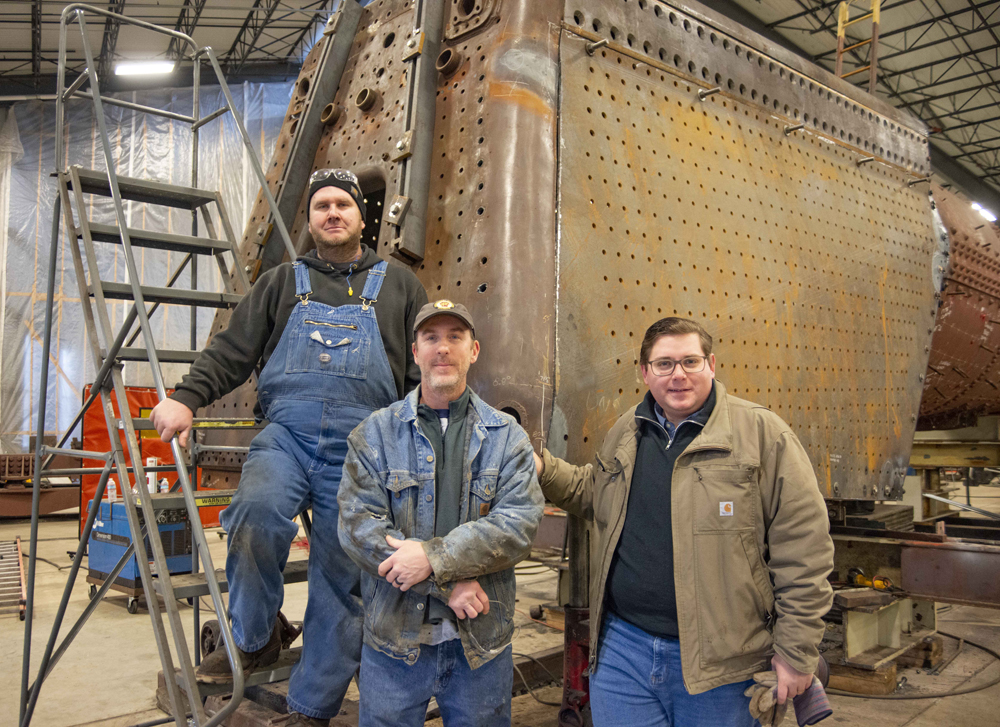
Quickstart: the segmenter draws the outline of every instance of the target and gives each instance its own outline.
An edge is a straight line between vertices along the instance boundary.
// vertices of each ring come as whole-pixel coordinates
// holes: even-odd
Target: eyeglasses
[[[352,183],[360,187],[357,176],[351,171],[344,169],[322,169],[316,171],[309,177],[309,184],[311,185],[317,182],[325,180],[332,176],[336,179]]]
[[[679,364],[685,373],[693,374],[698,373],[704,370],[709,356],[689,356],[677,361],[670,359],[660,359],[649,362],[648,366],[654,375],[659,376],[668,376],[673,373],[677,364]]]

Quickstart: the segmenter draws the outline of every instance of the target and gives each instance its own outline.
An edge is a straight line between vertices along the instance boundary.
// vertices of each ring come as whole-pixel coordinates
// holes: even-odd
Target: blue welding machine
[[[95,520],[88,544],[88,580],[91,584],[104,582],[132,541],[124,502],[112,502],[102,501],[99,515]],[[157,528],[166,557],[170,574],[190,573],[191,569],[192,540],[190,523],[185,509],[166,509],[157,512]],[[142,584],[137,562],[134,554],[112,585],[112,589],[133,596],[141,594]],[[150,553],[149,534],[145,542],[146,552]],[[143,512],[139,508],[138,513],[141,524],[143,521]],[[130,611],[134,612],[130,601]]]

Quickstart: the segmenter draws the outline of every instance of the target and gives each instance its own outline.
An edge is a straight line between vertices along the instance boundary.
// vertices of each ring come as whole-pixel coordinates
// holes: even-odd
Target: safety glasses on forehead
[[[327,179],[332,177],[338,180],[349,182],[359,186],[358,179],[354,173],[343,169],[323,169],[315,171],[308,180],[310,185]]]

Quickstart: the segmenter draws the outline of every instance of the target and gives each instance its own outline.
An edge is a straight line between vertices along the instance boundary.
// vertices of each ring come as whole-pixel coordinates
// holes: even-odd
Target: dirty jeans
[[[749,713],[749,699],[743,693],[753,680],[721,686],[697,695],[688,694],[682,679],[679,640],[656,637],[609,612],[602,627],[597,667],[590,679],[590,697],[594,727],[754,727],[759,724]]]
[[[471,670],[465,657],[460,639],[453,639],[434,646],[421,645],[419,658],[411,665],[404,660],[391,657],[367,645],[363,645],[360,684],[361,697],[359,727],[418,727],[424,724],[427,706],[432,696],[436,698],[445,727],[509,727],[511,719],[511,696],[513,681],[512,647],[477,669]]]
[[[312,524],[308,570],[308,601],[303,626],[302,657],[292,672],[288,696],[289,709],[312,717],[329,718],[338,714],[343,696],[359,665],[362,634],[359,570],[340,547],[337,532],[339,513],[337,498],[341,467],[313,459],[287,428],[271,422],[254,440],[233,502],[219,517],[230,538],[226,570],[230,588],[230,607],[236,644],[245,651],[254,651],[266,645],[283,599],[283,570],[289,555],[290,544],[299,530],[294,518],[311,504]]]
[[[290,711],[321,719],[336,717],[351,679],[359,667],[362,633],[362,612],[359,569],[341,548],[338,536],[339,511],[337,498],[349,433],[374,410],[391,404],[397,394],[373,307],[385,276],[386,264],[383,260],[368,271],[360,305],[329,306],[309,299],[312,291],[308,267],[301,262],[294,263],[298,303],[293,310],[277,346],[257,380],[259,400],[269,424],[253,440],[233,502],[220,516],[220,522],[230,535],[226,570],[230,589],[229,605],[236,644],[245,651],[257,651],[267,643],[283,598],[283,573],[292,540],[298,531],[294,518],[306,508],[312,506],[307,606],[304,619],[302,657],[291,673],[287,703]]]

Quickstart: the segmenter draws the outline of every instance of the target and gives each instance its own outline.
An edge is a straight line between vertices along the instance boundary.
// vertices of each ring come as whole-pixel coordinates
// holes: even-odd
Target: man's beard
[[[426,376],[422,376],[422,382],[430,389],[437,392],[448,393],[458,387],[462,379],[462,372],[456,370],[454,373],[444,374],[435,374],[433,371]]]
[[[326,239],[321,235],[313,235],[313,239],[320,258],[327,259],[337,259],[345,256],[345,254],[358,248],[362,237],[362,233],[359,229],[357,233],[342,241],[333,241]]]

